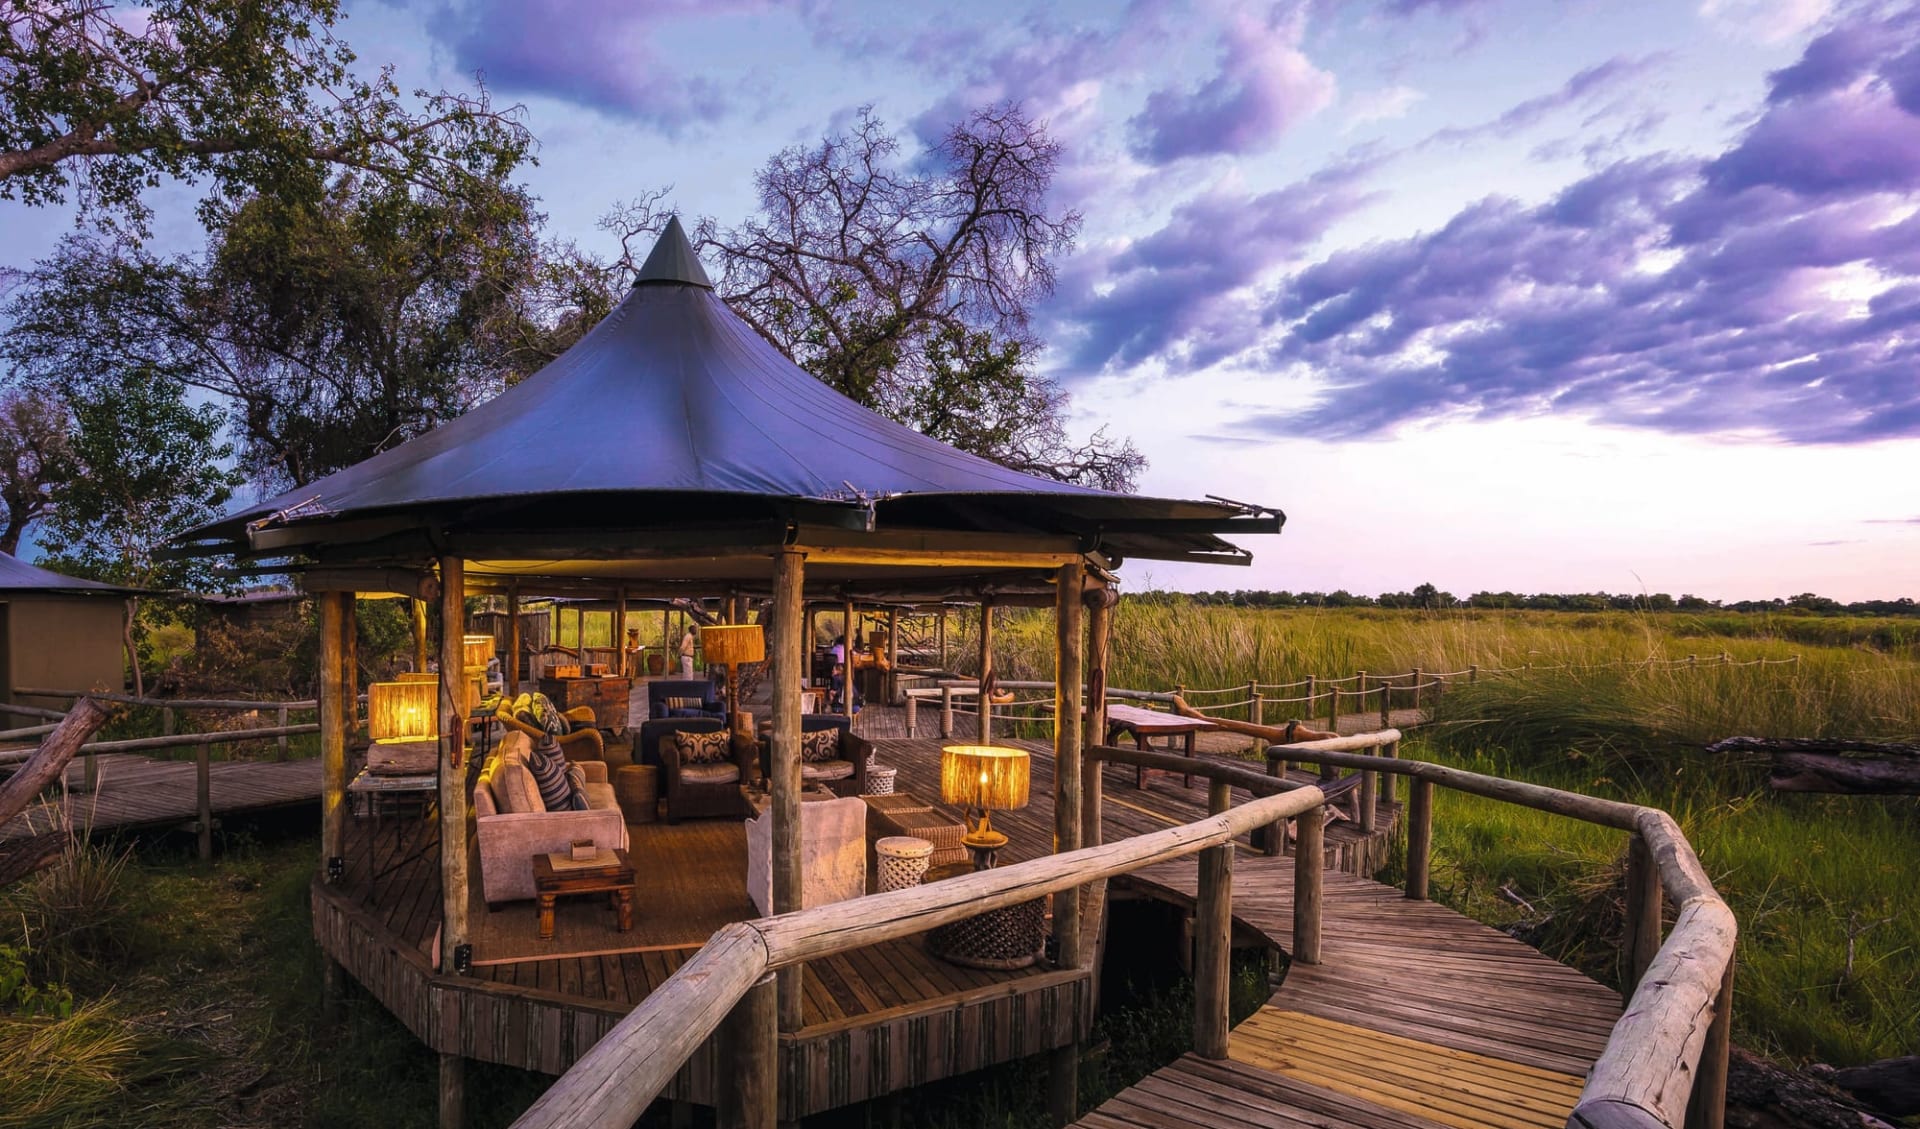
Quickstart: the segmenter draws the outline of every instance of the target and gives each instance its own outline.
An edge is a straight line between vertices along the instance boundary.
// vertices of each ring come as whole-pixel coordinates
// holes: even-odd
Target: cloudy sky
[[[528,176],[558,232],[605,251],[595,220],[617,201],[668,185],[677,210],[734,223],[753,208],[752,175],[771,153],[845,124],[863,104],[908,137],[931,137],[973,105],[1017,99],[1066,146],[1058,205],[1085,213],[1084,233],[1039,318],[1048,368],[1073,391],[1077,423],[1130,435],[1152,461],[1142,488],[1163,495],[1215,494],[1279,506],[1291,519],[1249,570],[1133,566],[1134,585],[1389,590],[1429,581],[1450,589],[1665,591],[1734,599],[1815,591],[1845,599],[1920,594],[1920,16],[1909,7],[1819,0],[1383,0],[1377,3],[863,3],[852,0],[463,0],[405,5],[361,0],[340,29],[365,60],[396,63],[402,85],[465,85],[479,71],[500,100],[524,103],[542,161]]]

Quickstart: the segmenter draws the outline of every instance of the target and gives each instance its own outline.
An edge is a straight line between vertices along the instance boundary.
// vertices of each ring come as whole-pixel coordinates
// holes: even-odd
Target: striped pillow
[[[705,704],[703,698],[693,697],[666,697],[662,700],[665,709],[683,709],[696,710],[703,709]]]
[[[549,737],[535,745],[528,757],[527,764],[539,789],[544,807],[549,811],[586,810],[588,806],[583,795],[576,788],[566,760],[561,754],[557,743]]]

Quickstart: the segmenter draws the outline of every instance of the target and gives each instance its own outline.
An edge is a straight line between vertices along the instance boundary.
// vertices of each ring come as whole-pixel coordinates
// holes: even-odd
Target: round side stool
[[[876,841],[875,850],[878,866],[878,892],[886,892],[918,886],[929,866],[934,847],[929,840],[909,836],[887,836]]]
[[[898,769],[894,767],[872,765],[870,761],[866,776],[865,795],[891,795],[895,793],[896,781]]]
[[[659,767],[651,765],[624,765],[615,770],[613,782],[616,798],[627,823],[653,823],[657,817],[658,783]]]

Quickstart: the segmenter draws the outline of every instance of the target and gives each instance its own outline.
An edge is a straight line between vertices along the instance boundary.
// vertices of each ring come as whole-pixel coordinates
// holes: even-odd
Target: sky
[[[338,31],[368,63],[393,63],[401,86],[468,88],[480,74],[498,102],[519,103],[541,147],[526,177],[556,233],[606,255],[616,249],[596,221],[616,203],[664,187],[680,213],[736,223],[755,208],[754,174],[772,153],[845,127],[864,105],[916,146],[976,106],[1016,100],[1064,145],[1054,204],[1083,214],[1082,234],[1036,317],[1046,371],[1072,393],[1074,428],[1130,436],[1148,458],[1142,493],[1255,501],[1289,515],[1282,537],[1254,539],[1249,569],[1137,563],[1124,570],[1132,587],[1390,590],[1648,591],[1734,600],[1815,592],[1847,600],[1920,594],[1920,15],[1911,6],[1819,0],[1382,0],[1376,3],[865,3],[854,0],[443,0],[419,4],[356,0]],[[52,245],[62,228],[0,203],[4,260],[21,266]],[[163,208],[158,238],[198,243],[185,207]]]

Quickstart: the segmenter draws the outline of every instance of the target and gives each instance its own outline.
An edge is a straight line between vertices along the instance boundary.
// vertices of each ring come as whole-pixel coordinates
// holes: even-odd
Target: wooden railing
[[[1354,737],[1269,748],[1269,763],[1304,762],[1392,779],[1408,777],[1406,880],[1407,897],[1425,899],[1428,889],[1435,785],[1629,832],[1625,935],[1630,997],[1568,1120],[1568,1129],[1719,1129],[1724,1123],[1737,921],[1713,887],[1694,850],[1666,811],[1397,757],[1360,755],[1349,751]],[[1675,920],[1663,943],[1660,934],[1665,900],[1676,906]],[[1363,797],[1375,790],[1362,783]]]
[[[929,885],[726,927],[603,1038],[514,1123],[519,1129],[630,1125],[659,1094],[697,1047],[717,1032],[723,1085],[716,1093],[719,1126],[767,1129],[776,1123],[777,1024],[773,973],[800,963],[890,940],[1072,887],[1101,887],[1110,878],[1191,854],[1201,856],[1195,915],[1195,1051],[1219,1059],[1227,1054],[1233,839],[1295,818],[1293,960],[1320,962],[1324,873],[1323,807],[1332,788],[1307,787],[1218,759],[1193,760],[1108,746],[1090,746],[1088,760],[1188,772],[1209,780],[1210,816],[1178,827],[1042,858]],[[1628,883],[1628,957],[1635,981],[1629,1001],[1567,1122],[1569,1129],[1720,1129],[1724,1108],[1735,922],[1675,822],[1659,810],[1359,750],[1397,748],[1400,733],[1390,730],[1276,748],[1272,757],[1361,772],[1363,805],[1393,792],[1368,782],[1409,777],[1407,896],[1426,897],[1433,789],[1436,785],[1623,830],[1633,835]],[[1094,782],[1086,794],[1085,827],[1099,827],[1100,787]],[[1663,896],[1679,909],[1664,944],[1659,938]],[[1230,801],[1234,786],[1256,797],[1235,808]]]
[[[1227,1023],[1225,962],[1230,950],[1230,876],[1233,839],[1284,818],[1314,819],[1326,799],[1317,787],[1297,787],[1238,767],[1195,765],[1195,775],[1225,774],[1267,793],[1235,809],[1224,806],[1228,783],[1215,783],[1217,813],[1186,825],[921,886],[725,927],[594,1046],[513,1124],[520,1129],[631,1126],[697,1047],[718,1031],[723,1085],[715,1088],[719,1126],[770,1129],[776,1122],[777,1025],[772,973],[801,963],[918,933],[938,926],[1190,855],[1202,854],[1200,919],[1212,925],[1195,970],[1218,969],[1206,979],[1217,984],[1196,1003],[1196,1042],[1224,1053]]]

